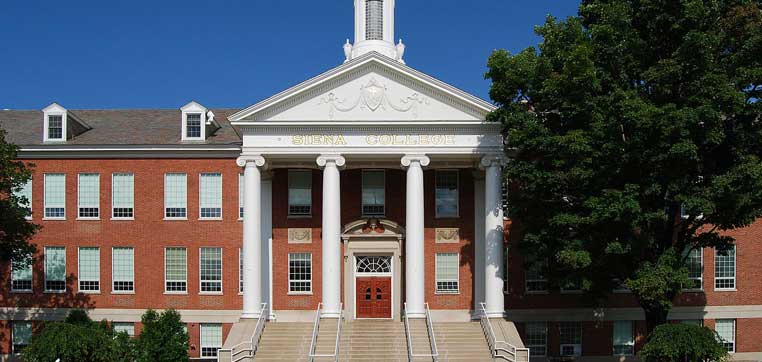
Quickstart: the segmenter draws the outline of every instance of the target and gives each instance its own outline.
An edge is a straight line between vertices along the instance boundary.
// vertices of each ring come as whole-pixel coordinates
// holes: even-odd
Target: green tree
[[[141,333],[136,342],[137,352],[137,362],[186,362],[189,358],[188,352],[189,348],[189,338],[180,317],[179,313],[174,310],[167,310],[161,313],[149,309],[141,318],[143,328]]]
[[[724,345],[719,341],[716,333],[705,327],[681,324],[667,324],[656,327],[648,342],[638,354],[644,362],[722,362],[727,360],[728,353]]]
[[[488,118],[504,124],[507,148],[512,160],[504,170],[514,192],[508,195],[509,214],[515,217],[520,249],[529,262],[544,262],[547,274],[553,287],[579,285],[596,301],[602,301],[608,292],[623,282],[635,295],[646,314],[649,330],[665,322],[674,299],[687,284],[686,250],[714,247],[724,252],[735,243],[724,231],[748,226],[762,215],[762,101],[762,0],[582,0],[578,16],[561,21],[551,17],[535,31],[544,39],[537,48],[528,48],[515,55],[498,50],[489,57],[487,78],[492,80],[491,97],[501,107]]]
[[[20,197],[16,194],[31,177],[31,172],[25,163],[17,160],[18,150],[16,146],[5,141],[6,132],[0,128],[0,262],[4,262],[25,263],[31,258],[36,249],[29,241],[39,227],[25,219],[29,215],[27,207],[30,201],[24,197]]]

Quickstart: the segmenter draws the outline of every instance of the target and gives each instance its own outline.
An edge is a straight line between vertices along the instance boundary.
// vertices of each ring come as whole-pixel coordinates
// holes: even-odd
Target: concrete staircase
[[[266,325],[255,360],[259,362],[262,361],[285,362],[289,361],[300,362],[305,362],[309,361],[309,349],[311,340],[313,325],[312,323],[283,323],[271,322]]]
[[[488,345],[481,327],[478,322],[467,322],[465,323],[434,323],[435,333],[439,354],[439,361],[456,362],[491,362],[492,360]]]

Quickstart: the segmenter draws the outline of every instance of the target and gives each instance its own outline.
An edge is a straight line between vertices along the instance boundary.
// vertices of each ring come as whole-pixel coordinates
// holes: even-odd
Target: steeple
[[[394,45],[394,20],[395,0],[354,0],[355,18],[355,28],[354,45],[350,43],[349,38],[344,46],[344,52],[347,61],[373,51],[397,60],[404,63],[403,58],[405,46],[400,39],[398,44]]]

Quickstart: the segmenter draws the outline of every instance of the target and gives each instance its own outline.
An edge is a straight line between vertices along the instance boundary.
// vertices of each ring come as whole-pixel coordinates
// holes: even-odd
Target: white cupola
[[[348,39],[344,46],[344,50],[346,61],[356,58],[364,54],[374,51],[404,63],[403,58],[405,46],[401,40],[395,46],[394,39],[394,24],[395,0],[354,0],[355,18],[355,43],[352,45]]]

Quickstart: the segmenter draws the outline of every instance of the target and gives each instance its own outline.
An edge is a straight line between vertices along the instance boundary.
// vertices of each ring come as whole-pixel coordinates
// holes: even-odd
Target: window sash
[[[134,217],[134,175],[131,173],[114,173],[112,176],[112,217],[117,218],[123,217],[126,218]]]
[[[99,217],[99,211],[100,181],[99,174],[89,173],[83,173],[78,175],[78,217],[83,218],[95,218]]]
[[[526,292],[546,292],[548,288],[548,284],[547,279],[544,275],[543,271],[545,267],[543,263],[533,263],[526,269],[525,274],[525,288]]]
[[[187,248],[175,247],[177,248],[165,248],[165,292],[187,292]]]
[[[45,287],[45,291],[65,291],[66,273],[66,258],[65,247],[51,247],[49,246],[44,248],[44,265]]]
[[[18,205],[26,209],[28,214],[27,219],[31,218],[32,212],[32,198],[33,194],[32,189],[33,185],[32,178],[30,178],[18,189],[13,192],[14,196],[18,199]]]
[[[736,249],[734,245],[726,251],[716,250],[715,255],[715,289],[720,290],[734,290],[736,287]]]
[[[692,284],[683,289],[694,290],[699,290],[703,289],[703,249],[697,248],[690,249],[686,248],[684,254],[689,274],[688,276]]]
[[[190,113],[186,115],[186,138],[202,138],[202,115],[199,113]]]
[[[100,290],[100,249],[96,247],[81,247],[78,251],[78,272],[79,290],[82,292],[92,292]]]
[[[244,214],[244,189],[245,181],[244,176],[243,174],[239,174],[238,181],[238,196],[239,214],[239,218],[243,220]]]
[[[199,189],[200,194],[199,198],[200,216],[202,218],[222,218],[222,174],[218,173],[202,173],[200,176]]]
[[[222,248],[218,247],[205,247],[200,249],[200,291],[203,292],[222,293]]]
[[[435,257],[436,271],[436,291],[439,293],[459,293],[459,254],[455,253],[437,253]]]
[[[385,170],[364,170],[362,173],[362,214],[368,216],[383,216],[385,213]]]
[[[44,174],[44,194],[45,216],[47,218],[65,218],[65,203],[66,199],[65,178],[65,174]]]
[[[112,250],[112,280],[113,290],[116,292],[130,292],[134,291],[134,249],[131,247],[114,247]]]
[[[312,293],[312,253],[289,253],[288,257],[289,263],[289,293]]]
[[[23,348],[29,345],[33,333],[32,330],[32,322],[26,321],[12,321],[12,343],[13,353],[20,353]]]
[[[530,356],[546,356],[547,352],[547,323],[543,322],[527,322],[525,326],[526,347],[530,349]]]
[[[435,207],[436,217],[457,217],[459,214],[459,173],[455,170],[437,170],[435,173]]]
[[[64,138],[63,133],[63,115],[48,115],[48,139],[53,140],[61,140]]]
[[[243,293],[244,289],[243,272],[243,251],[240,247],[239,250],[239,279],[239,293]]]
[[[11,277],[11,291],[24,291],[22,292],[32,291],[32,281],[33,275],[32,264],[32,260],[33,259],[29,258],[24,265],[20,268],[16,266],[12,266]]]
[[[114,330],[114,332],[118,333],[123,332],[127,333],[130,337],[134,337],[135,333],[135,327],[134,323],[130,322],[112,322],[112,326]]]
[[[613,327],[613,351],[614,355],[634,355],[634,340],[633,325],[632,321],[615,321]]]
[[[312,197],[312,172],[303,170],[288,170],[288,191],[289,215],[311,215]]]
[[[200,325],[200,335],[201,357],[216,357],[220,348],[222,347],[222,324],[207,324],[205,323]]]
[[[559,325],[559,336],[560,344],[581,344],[581,324],[578,322],[561,322]]]
[[[169,173],[165,175],[165,217],[170,218],[187,218],[187,175],[183,173]]]
[[[727,351],[732,353],[735,352],[735,345],[736,323],[736,319],[719,319],[715,321],[715,329],[721,342],[725,345]]]

